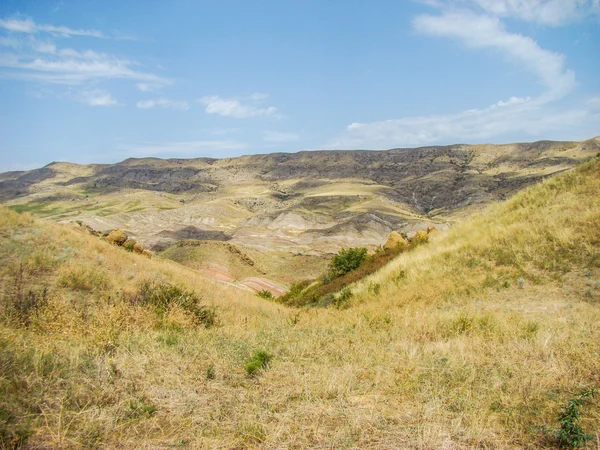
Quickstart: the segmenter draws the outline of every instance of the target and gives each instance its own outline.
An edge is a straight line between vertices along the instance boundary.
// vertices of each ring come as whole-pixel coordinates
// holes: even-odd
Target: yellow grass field
[[[558,439],[559,415],[573,398],[600,388],[600,161],[597,157],[576,168],[531,187],[431,238],[431,242],[401,255],[382,270],[352,287],[353,296],[338,307],[295,309],[265,300],[244,290],[201,277],[194,270],[166,260],[129,253],[74,226],[54,224],[0,208],[1,303],[0,314],[0,448],[60,449],[99,448],[147,449],[194,448],[452,449],[556,448],[565,442]],[[600,393],[581,401],[577,423],[589,437],[584,444],[589,449],[600,447]],[[144,297],[143,282],[152,287],[178,285],[181,297],[161,303]],[[216,313],[217,323],[196,322],[198,305]],[[267,352],[271,360],[256,370],[250,368],[259,351]],[[182,300],[192,291],[199,303],[192,307]]]

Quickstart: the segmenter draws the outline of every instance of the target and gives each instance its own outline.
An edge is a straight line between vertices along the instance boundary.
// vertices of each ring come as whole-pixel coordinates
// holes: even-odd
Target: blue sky
[[[381,149],[455,143],[498,143],[544,139],[581,140],[600,134],[600,0],[361,0],[67,1],[1,0],[0,11],[0,171],[31,169],[55,161],[113,163],[129,157],[231,157],[245,154],[322,149]]]

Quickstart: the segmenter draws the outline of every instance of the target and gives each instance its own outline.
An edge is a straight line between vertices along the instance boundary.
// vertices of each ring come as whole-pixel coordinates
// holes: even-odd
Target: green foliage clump
[[[358,268],[365,260],[367,256],[367,248],[355,248],[343,249],[335,255],[330,263],[329,268],[331,275],[335,277],[344,275]]]
[[[171,307],[176,305],[188,312],[192,315],[193,320],[196,325],[202,325],[209,328],[218,324],[217,315],[215,309],[201,304],[200,299],[194,292],[186,290],[179,286],[168,283],[155,281],[150,281],[146,280],[141,283],[136,294],[130,297],[130,300],[135,303],[154,307],[157,314],[162,317]]]
[[[249,376],[255,376],[262,370],[266,369],[271,361],[272,357],[269,353],[263,350],[257,350],[252,356],[245,364],[245,370]]]
[[[272,294],[269,290],[263,289],[265,290],[258,291],[256,295],[261,298],[268,300],[272,300],[274,298]]]
[[[585,403],[586,399],[594,396],[595,391],[591,389],[587,389],[573,397],[559,414],[560,429],[552,431],[552,435],[560,448],[577,448],[584,445],[594,437],[592,435],[586,434],[579,423],[580,409]]]

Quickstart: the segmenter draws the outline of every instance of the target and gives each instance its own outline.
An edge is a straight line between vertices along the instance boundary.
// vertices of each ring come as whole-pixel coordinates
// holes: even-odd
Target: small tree
[[[333,277],[338,277],[357,269],[366,258],[367,256],[367,248],[350,248],[348,249],[343,249],[337,254],[334,257],[330,263],[329,268],[330,272]]]

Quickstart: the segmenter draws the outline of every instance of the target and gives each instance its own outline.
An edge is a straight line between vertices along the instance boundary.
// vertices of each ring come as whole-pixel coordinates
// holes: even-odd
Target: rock
[[[123,230],[119,229],[115,229],[110,232],[106,238],[109,242],[113,244],[118,246],[122,246],[127,240],[127,235]]]
[[[399,233],[395,231],[392,231],[383,247],[386,250],[390,250],[398,248],[403,249],[408,245],[408,241]]]

